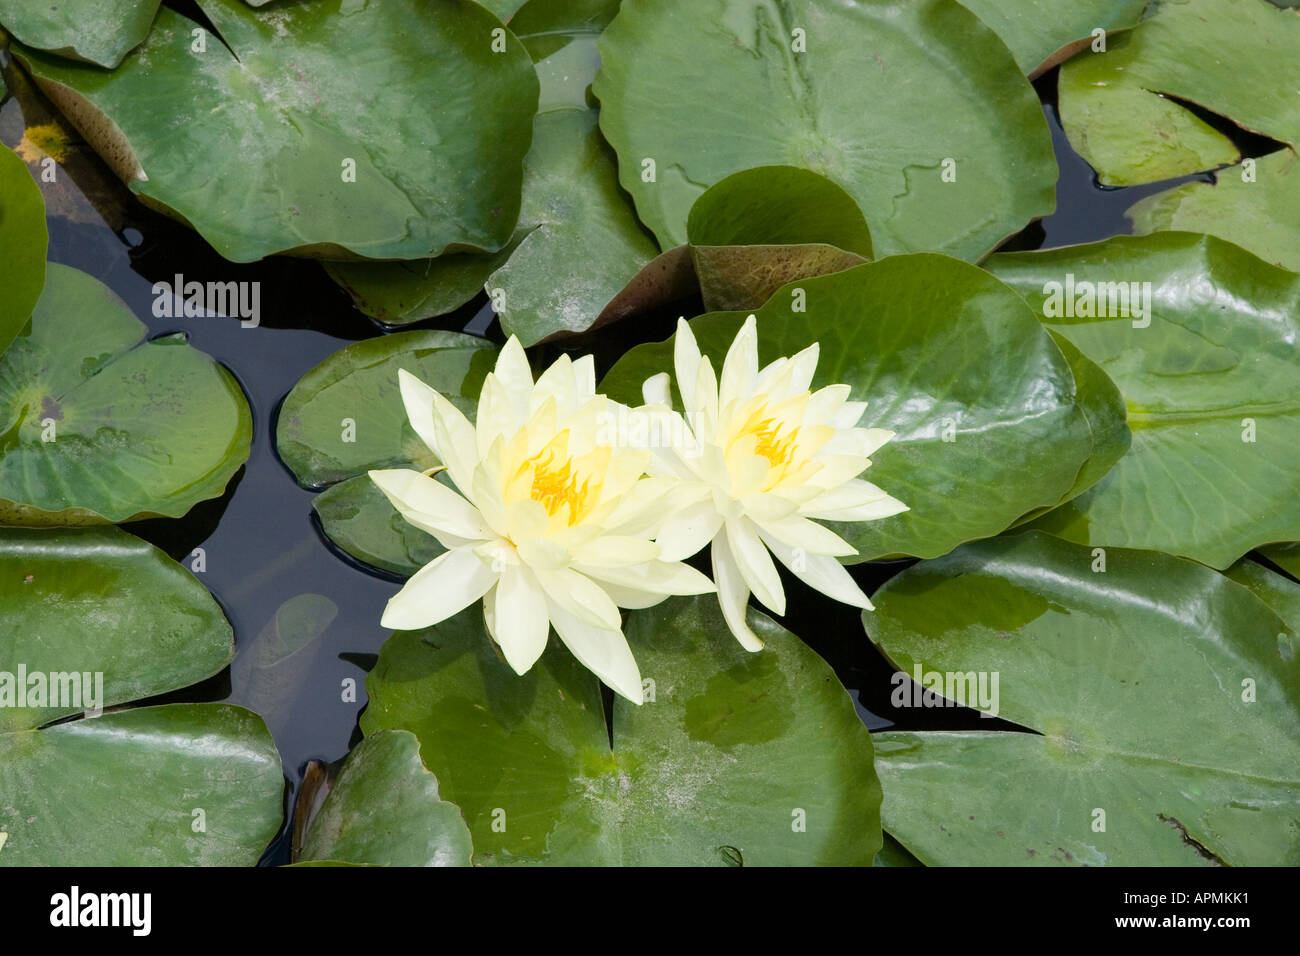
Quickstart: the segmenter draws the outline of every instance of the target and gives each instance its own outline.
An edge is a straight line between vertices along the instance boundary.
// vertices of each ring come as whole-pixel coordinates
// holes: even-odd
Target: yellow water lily
[[[857,522],[884,518],[908,510],[906,505],[859,476],[871,463],[869,456],[895,436],[886,429],[857,427],[867,404],[850,400],[850,386],[837,384],[809,391],[820,353],[817,344],[759,369],[755,315],[749,316],[730,347],[718,378],[708,357],[703,357],[688,323],[679,319],[675,340],[674,369],[685,417],[672,410],[667,372],[644,382],[645,413],[669,420],[658,432],[690,437],[657,447],[649,473],[678,480],[676,512],[662,522],[656,538],[663,560],[681,560],[711,544],[712,571],[724,617],[735,638],[749,651],[761,650],[762,642],[747,625],[745,615],[749,594],[777,614],[785,614],[785,594],[771,554],[808,585],[839,601],[867,609],[873,605],[836,558],[857,553],[855,548],[814,519]]]
[[[643,698],[639,670],[622,631],[620,608],[648,607],[671,595],[711,593],[715,588],[706,576],[675,560],[661,560],[661,548],[651,540],[674,482],[644,476],[649,453],[601,440],[615,403],[595,392],[594,363],[589,355],[574,361],[563,355],[534,382],[521,344],[512,335],[485,381],[473,425],[450,401],[407,371],[399,371],[400,392],[412,427],[443,465],[454,490],[424,472],[406,469],[370,471],[373,480],[408,522],[433,535],[448,550],[415,574],[386,607],[381,624],[398,630],[434,626],[482,598],[487,629],[516,673],[525,674],[544,651],[551,627],[576,658],[619,694],[639,704]]]

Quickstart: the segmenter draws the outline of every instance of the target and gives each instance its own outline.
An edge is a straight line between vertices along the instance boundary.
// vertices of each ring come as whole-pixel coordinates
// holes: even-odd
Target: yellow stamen
[[[568,524],[573,525],[584,515],[589,506],[590,478],[585,478],[579,485],[579,476],[573,472],[571,460],[567,457],[557,464],[555,449],[549,445],[521,466],[521,472],[531,466],[533,470],[533,478],[530,490],[530,498],[543,505],[550,516],[555,517],[566,505],[568,509]]]

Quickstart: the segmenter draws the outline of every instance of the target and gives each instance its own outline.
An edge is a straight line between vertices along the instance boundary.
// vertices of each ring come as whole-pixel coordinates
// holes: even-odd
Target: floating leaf
[[[112,69],[117,66],[129,51],[140,44],[148,34],[161,0],[60,0],[56,3],[44,3],[31,0],[0,0],[0,22],[14,38],[27,46]]]
[[[1009,47],[1022,71],[1032,78],[1037,76],[1095,42],[1094,29],[1106,30],[1106,43],[1111,42],[1109,35],[1136,26],[1142,15],[1148,0],[1074,0],[1064,5],[1052,0],[961,0],[962,4],[980,17]]]
[[[398,389],[398,370],[404,368],[440,391],[472,418],[484,377],[495,363],[495,349],[487,340],[445,331],[410,331],[362,341],[336,352],[305,375],[284,400],[277,424],[277,446],[280,456],[304,488],[330,487],[313,502],[327,537],[362,562],[399,574],[410,574],[441,552],[435,539],[407,524],[365,474],[370,469],[409,467],[424,470],[439,464],[411,427]]]
[[[252,712],[226,704],[174,704],[135,709],[57,725],[43,730],[0,734],[0,828],[9,834],[0,855],[0,865],[83,867],[130,866],[254,866],[282,823],[283,776],[279,757],[264,723]]]
[[[555,645],[521,678],[494,651],[475,607],[426,632],[398,632],[386,644],[367,682],[370,704],[361,720],[367,737],[388,728],[408,729],[418,736],[424,762],[437,776],[443,798],[460,805],[473,835],[476,863],[628,864],[681,865],[869,864],[880,845],[870,737],[828,665],[800,641],[764,616],[751,612],[750,623],[767,644],[760,654],[747,653],[730,637],[714,597],[670,600],[655,608],[630,613],[626,634],[651,689],[641,707],[615,699],[612,732],[606,725],[598,683],[569,653]]]
[[[220,36],[213,36],[170,9],[162,8],[149,38],[109,74],[15,45],[15,54],[141,199],[193,225],[224,257],[241,263],[282,251],[330,257],[413,258],[457,251],[495,251],[509,242],[517,218],[523,158],[529,145],[538,84],[525,51],[489,12],[472,3],[408,0],[366,4],[328,0],[251,10],[239,0],[198,0]],[[493,30],[499,30],[504,52],[493,52]],[[204,50],[196,51],[193,30],[199,28]]]
[[[997,674],[996,714],[1033,731],[888,732],[875,734],[887,829],[924,863],[954,865],[1294,865],[1300,862],[1300,750],[1294,730],[1300,715],[1300,636],[1249,590],[1203,566],[1164,554],[1115,548],[1103,554],[1033,532],[971,544],[946,557],[907,568],[875,593],[876,612],[863,614],[868,634],[900,671],[977,681],[984,674],[986,692]]]
[[[895,256],[781,289],[756,313],[760,362],[765,364],[819,341],[821,353],[813,388],[840,382],[852,387],[853,399],[869,403],[861,425],[894,430],[898,435],[876,453],[866,477],[911,507],[907,513],[877,521],[832,526],[860,551],[859,561],[895,555],[938,556],[967,540],[997,534],[1032,508],[1055,504],[1070,490],[1085,461],[1093,454],[1094,441],[1085,411],[1076,403],[1076,385],[1066,358],[1017,295],[983,271],[944,255]],[[614,399],[638,405],[642,381],[655,373],[672,370],[672,340],[631,349],[610,371],[602,386]],[[717,369],[745,315],[716,312],[691,321],[696,339]]]
[[[1300,55],[1300,19],[1261,0],[1187,0],[1177,3],[1160,3],[1137,28],[1110,41],[1106,53],[1083,53],[1063,66],[1059,77],[1059,105],[1062,124],[1072,146],[1095,168],[1103,185],[1133,185],[1188,174],[1237,161],[1237,146],[1176,101],[1186,101],[1226,117],[1243,127],[1295,146],[1300,144],[1300,101],[1292,85],[1278,78],[1292,75]]]
[[[39,189],[21,160],[10,150],[0,145],[0,291],[0,354],[4,351],[29,322],[45,282],[45,266],[48,237],[46,229],[44,204]]]
[[[818,172],[849,191],[870,223],[877,255],[933,249],[976,260],[1030,220],[1053,210],[1056,170],[1046,124],[1032,89],[995,34],[954,0],[923,0],[903,6],[885,2],[823,3],[806,0],[626,0],[600,41],[602,65],[593,88],[602,103],[601,128],[618,154],[620,178],[645,222],[665,249],[685,242],[688,210],[704,189],[731,173],[756,166],[789,164]]]
[[[1295,485],[1295,450],[1300,444],[1300,276],[1278,269],[1218,238],[1188,233],[1161,233],[1142,238],[1120,237],[1094,244],[1041,252],[1002,254],[989,259],[988,268],[1023,295],[1048,326],[1067,338],[1107,373],[1125,396],[1132,448],[1096,486],[1035,522],[1035,526],[1082,544],[1159,549],[1223,568],[1257,545],[1300,538],[1300,504]],[[1067,301],[1071,309],[1107,315],[1063,315]],[[1133,301],[1145,301],[1144,316],[1133,314]]]
[[[322,861],[391,866],[469,866],[473,850],[470,835],[458,807],[439,798],[438,781],[421,763],[418,738],[404,730],[383,731],[365,738],[348,757],[336,782],[311,822],[297,862]]]
[[[1215,184],[1193,182],[1140,200],[1126,211],[1136,234],[1148,234],[1162,230],[1178,230],[1210,233],[1237,244],[1265,260],[1294,272],[1300,272],[1300,160],[1295,152],[1287,149],[1250,161],[1253,167],[1251,181],[1242,167],[1220,170]]]
[[[1300,582],[1300,541],[1271,545],[1258,550],[1261,555],[1279,567]]]
[[[220,496],[249,453],[252,425],[248,405],[235,379],[208,355],[188,346],[183,333],[146,340],[147,329],[104,284],[77,269],[50,263],[45,288],[33,314],[31,333],[19,337],[0,359],[0,522],[23,525],[100,524],[156,516],[179,517],[200,501]]]
[[[93,716],[100,709],[187,687],[222,670],[234,656],[233,632],[213,598],[186,570],[148,543],[112,527],[87,529],[0,529],[0,610],[9,626],[0,659],[0,827],[5,839],[0,865],[253,865],[280,825],[282,780],[279,758],[263,722],[249,711],[224,705],[169,705]],[[34,729],[85,710],[92,717]]]
[[[317,640],[326,632],[338,613],[338,605],[331,599],[321,594],[305,593],[294,596],[283,602],[250,645],[243,648],[231,667],[231,683],[239,690],[240,700],[253,708],[274,728],[278,728],[287,716],[318,648]]]

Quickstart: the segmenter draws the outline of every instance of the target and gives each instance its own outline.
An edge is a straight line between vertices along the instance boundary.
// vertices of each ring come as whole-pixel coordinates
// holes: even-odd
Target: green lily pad
[[[1256,561],[1242,559],[1224,572],[1227,577],[1247,588],[1284,620],[1291,631],[1300,635],[1300,584],[1274,572]]]
[[[1050,0],[961,0],[962,4],[981,18],[1009,47],[1022,71],[1032,78],[1066,60],[1079,50],[1089,48],[1094,42],[1093,30],[1104,29],[1108,45],[1111,34],[1132,28],[1140,21],[1148,0],[1072,0],[1067,5]]]
[[[1030,220],[1053,211],[1056,168],[1040,103],[1007,49],[978,18],[953,0],[924,0],[904,6],[882,1],[826,4],[809,0],[626,0],[599,42],[602,64],[593,88],[602,103],[601,128],[619,156],[620,181],[635,201],[640,216],[665,249],[687,241],[687,213],[701,192],[727,175],[756,166],[789,165],[816,171],[849,191],[870,223],[877,255],[934,249],[976,260]]]
[[[45,265],[48,240],[44,206],[40,191],[20,158],[10,150],[0,145],[0,288],[5,292],[0,298],[0,354],[4,351],[18,334],[27,326],[45,283]]]
[[[1220,170],[1215,184],[1193,182],[1140,200],[1126,211],[1137,235],[1164,230],[1176,230],[1211,233],[1236,244],[1265,260],[1294,272],[1300,272],[1300,159],[1294,151],[1287,149],[1251,161],[1253,181],[1246,181],[1243,166]]]
[[[1089,491],[1036,520],[1035,526],[1082,544],[1160,549],[1223,569],[1257,545],[1300,538],[1300,501],[1294,492],[1295,449],[1300,445],[1300,318],[1300,276],[1269,265],[1240,248],[1213,237],[1187,233],[1160,233],[1145,237],[1118,237],[1101,243],[1042,252],[1003,254],[990,258],[987,268],[1022,294],[1042,320],[1095,361],[1118,386],[1127,403],[1133,445],[1113,469]],[[1127,316],[1107,289],[1095,296],[1109,316],[1047,316],[1048,298],[1082,304],[1099,283],[1126,284],[1148,282],[1146,317]]]
[[[392,730],[369,735],[350,753],[336,781],[308,828],[297,862],[319,861],[392,866],[469,866],[473,850],[469,831],[457,807],[439,798],[438,781],[421,763],[418,738],[406,731]]]
[[[876,611],[863,614],[868,634],[901,672],[985,678],[985,701],[994,700],[992,675],[998,674],[997,715],[1033,731],[889,732],[876,734],[877,764],[885,791],[883,814],[887,830],[927,865],[1294,865],[1300,861],[1300,748],[1295,733],[1300,706],[1300,635],[1250,590],[1203,566],[1162,553],[1106,548],[1102,572],[1097,553],[1039,532],[971,544],[946,557],[907,569],[875,592]]]
[[[533,145],[525,161],[522,207],[514,240],[496,255],[462,255],[405,263],[337,263],[326,267],[362,311],[390,325],[400,325],[443,314],[462,306],[486,287],[505,333],[517,335],[526,346],[558,334],[589,329],[602,309],[659,250],[637,219],[634,208],[618,184],[616,161],[597,129],[597,112],[587,108],[585,91],[598,66],[595,39],[618,6],[608,0],[587,0],[577,5],[549,0],[531,0],[510,23],[535,60],[541,87],[540,112],[534,122]]]
[[[365,564],[408,576],[442,551],[435,540],[407,523],[366,476],[370,469],[409,467],[424,470],[439,464],[409,424],[398,386],[398,371],[403,367],[441,392],[472,418],[483,381],[495,362],[496,350],[487,340],[445,331],[409,331],[366,340],[344,347],[307,373],[286,397],[277,422],[278,454],[304,488],[325,489],[313,503],[325,534],[348,554]]]
[[[338,614],[339,607],[331,598],[319,594],[303,593],[289,598],[280,605],[258,635],[243,648],[231,667],[231,684],[239,690],[240,702],[252,708],[264,718],[273,729],[281,727],[288,717],[319,648],[318,640],[327,630]]]
[[[264,723],[249,711],[224,705],[171,705],[97,714],[104,708],[180,689],[217,674],[234,658],[233,632],[214,599],[190,573],[151,545],[119,529],[0,529],[0,607],[9,626],[0,662],[0,831],[5,837],[0,856],[2,865],[253,865],[280,825],[283,781],[279,759]],[[53,721],[84,712],[89,717],[48,726]]]
[[[33,314],[31,332],[16,339],[0,361],[0,523],[24,525],[102,524],[158,516],[179,517],[200,501],[220,496],[249,453],[252,425],[248,405],[234,377],[209,356],[188,346],[182,333],[146,340],[147,329],[104,284],[77,269],[50,263],[45,288]]]
[[[26,0],[0,0],[0,22],[16,40],[28,46],[110,69],[115,68],[129,51],[139,45],[148,34],[162,0],[59,0],[55,3]]]
[[[1114,39],[1104,54],[1085,52],[1063,66],[1059,77],[1059,105],[1062,124],[1072,146],[1092,165],[1104,185],[1134,185],[1192,173],[1235,162],[1240,154],[1232,142],[1170,97],[1196,104],[1245,128],[1295,146],[1300,144],[1300,101],[1292,84],[1278,79],[1292,74],[1300,55],[1300,18],[1261,0],[1187,0],[1156,5],[1154,13],[1133,30]]]
[[[243,262],[282,252],[338,258],[404,259],[461,251],[497,251],[511,239],[517,218],[523,158],[528,149],[537,94],[536,76],[524,49],[492,14],[473,3],[407,0],[365,4],[334,0],[251,9],[238,0],[198,0],[220,36],[202,33],[204,52],[194,52],[193,21],[163,7],[148,38],[112,74],[15,45],[15,54],[141,199],[191,224],[227,259]]]
[[[1016,294],[982,270],[943,255],[918,254],[890,257],[829,276],[808,279],[780,290],[756,313],[761,364],[820,342],[820,359],[812,388],[840,382],[851,386],[854,400],[869,402],[861,425],[895,430],[897,436],[877,452],[865,477],[908,505],[911,510],[884,520],[831,526],[859,550],[858,561],[897,555],[936,557],[969,540],[999,533],[1031,509],[1052,505],[1069,493],[1082,466],[1094,454],[1094,438],[1065,356]],[[617,400],[637,405],[643,380],[672,368],[672,340],[633,348],[611,369],[601,387]],[[717,369],[744,317],[744,313],[714,313],[692,320],[693,335]],[[791,311],[802,288],[807,313]]]
[[[870,738],[830,668],[804,644],[764,616],[751,612],[750,623],[767,644],[761,653],[747,653],[730,637],[715,598],[677,599],[629,615],[626,634],[648,683],[647,702],[640,707],[615,699],[612,730],[606,726],[598,682],[555,643],[527,674],[519,678],[494,651],[475,607],[426,632],[399,632],[387,641],[367,682],[370,704],[360,722],[367,736],[389,728],[410,729],[419,739],[424,763],[437,775],[443,797],[460,806],[473,836],[476,863],[627,864],[684,865],[869,864],[881,846]]]
[[[254,866],[281,825],[283,781],[280,759],[264,723],[252,712],[227,704],[174,704],[134,709],[38,730],[0,734],[0,829],[9,834],[0,853],[0,866]]]
[[[223,669],[234,657],[233,633],[217,603],[193,575],[151,545],[119,529],[108,527],[89,529],[0,529],[0,605],[7,623],[5,647],[0,652],[0,670],[14,676],[20,666],[30,673],[67,673],[79,704],[58,703],[51,694],[38,706],[16,702],[17,687],[0,678],[0,733],[33,728],[97,707],[101,709],[189,686]],[[83,675],[101,674],[99,681],[78,679]]]

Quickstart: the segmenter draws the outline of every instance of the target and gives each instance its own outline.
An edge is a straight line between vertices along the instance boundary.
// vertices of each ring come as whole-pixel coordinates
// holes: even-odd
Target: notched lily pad
[[[538,84],[525,50],[492,14],[473,3],[408,0],[364,4],[332,0],[251,9],[239,0],[198,0],[220,36],[214,36],[168,8],[161,9],[149,38],[108,75],[94,66],[73,64],[17,44],[13,50],[50,96],[142,200],[192,225],[227,259],[242,262],[281,252],[337,258],[403,259],[469,250],[496,251],[510,240],[518,214],[522,161],[530,142]]]
[[[25,45],[57,55],[87,62],[109,69],[115,68],[126,54],[146,38],[162,0],[36,0],[0,0],[0,24],[16,39]]]
[[[422,471],[439,464],[410,426],[398,388],[398,370],[404,368],[443,393],[472,418],[484,378],[495,362],[495,349],[487,340],[445,331],[411,331],[357,342],[335,353],[305,375],[284,400],[277,423],[277,448],[281,458],[303,487],[323,490],[313,504],[327,537],[360,562],[397,574],[410,574],[441,552],[435,540],[407,523],[366,476],[370,469],[412,467]]]
[[[1052,0],[961,0],[962,4],[979,16],[984,23],[995,31],[1011,50],[1019,66],[1032,79],[1100,40],[1093,31],[1103,30],[1108,44],[1112,35],[1138,25],[1149,0],[1073,0],[1065,5]]]
[[[900,672],[938,676],[957,698],[982,696],[983,708],[1030,731],[886,732],[875,735],[886,829],[923,862],[944,865],[1294,865],[1299,862],[1300,750],[1294,731],[1300,712],[1300,665],[1294,616],[1290,622],[1247,588],[1197,563],[1154,552],[1109,547],[1102,552],[1031,531],[967,545],[951,555],[907,569],[875,592],[876,610],[862,616],[869,635]],[[1300,587],[1275,575],[1271,587],[1289,589],[1294,610]]]
[[[555,645],[521,678],[494,652],[476,607],[426,632],[398,632],[386,644],[367,682],[370,704],[361,721],[367,737],[396,727],[418,736],[424,763],[437,775],[442,796],[460,806],[471,830],[477,864],[778,865],[869,864],[879,848],[878,799],[869,736],[830,668],[799,640],[759,613],[750,613],[750,624],[766,641],[762,653],[746,653],[730,636],[714,598],[678,599],[629,615],[626,635],[647,679],[647,702],[640,707],[615,699],[612,732],[606,724],[598,683],[576,660]]]
[[[33,314],[30,333],[20,336],[0,359],[0,523],[23,525],[103,524],[158,516],[179,517],[200,501],[220,496],[249,453],[252,425],[248,405],[234,377],[209,356],[188,346],[182,334],[145,339],[147,329],[104,284],[77,269],[50,263],[44,290]]]
[[[1300,502],[1295,493],[1295,449],[1300,446],[1300,276],[1271,266],[1245,251],[1210,235],[1169,232],[1041,252],[1000,254],[988,260],[988,269],[1023,295],[1045,324],[1074,344],[1115,382],[1126,400],[1133,444],[1110,472],[1087,492],[1036,520],[1035,526],[1082,544],[1148,548],[1185,556],[1222,569],[1256,546],[1300,537]]]

